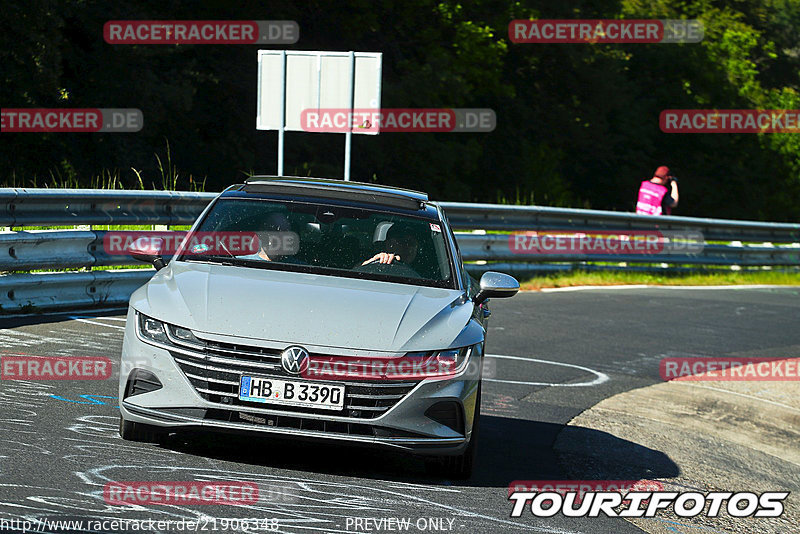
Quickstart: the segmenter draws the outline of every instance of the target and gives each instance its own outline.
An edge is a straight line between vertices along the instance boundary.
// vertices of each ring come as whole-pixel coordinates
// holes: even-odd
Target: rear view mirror
[[[520,287],[518,281],[513,277],[503,273],[488,271],[483,274],[480,280],[480,290],[473,300],[477,305],[489,298],[505,298],[514,296],[519,290]]]

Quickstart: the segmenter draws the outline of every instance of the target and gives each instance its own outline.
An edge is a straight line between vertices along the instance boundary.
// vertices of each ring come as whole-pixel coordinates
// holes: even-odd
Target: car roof
[[[243,184],[233,186],[227,189],[225,193],[234,192],[272,194],[290,196],[298,196],[366,203],[390,206],[399,208],[415,210],[425,209],[429,201],[427,193],[400,188],[376,184],[372,184],[339,180],[307,177],[265,176],[253,176]]]

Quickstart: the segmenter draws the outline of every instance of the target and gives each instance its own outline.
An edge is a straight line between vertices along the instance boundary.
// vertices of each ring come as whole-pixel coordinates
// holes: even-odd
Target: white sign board
[[[283,51],[261,50],[258,57],[258,85],[257,130],[272,130],[305,131],[301,123],[301,115],[304,110],[336,109],[341,110],[362,109],[380,109],[382,53],[310,51]],[[354,133],[373,135],[379,132],[355,128]]]

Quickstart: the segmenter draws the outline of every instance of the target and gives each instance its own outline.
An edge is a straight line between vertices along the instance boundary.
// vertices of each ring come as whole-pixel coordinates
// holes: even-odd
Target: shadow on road
[[[50,312],[44,310],[26,315],[5,315],[0,312],[0,330],[15,328],[22,326],[27,326],[43,324],[59,323],[72,320],[72,317],[85,317],[91,319],[107,317],[124,317],[126,313],[126,307],[98,310],[90,308],[85,310],[80,309],[66,312]]]
[[[485,415],[481,419],[478,466],[469,481],[447,481],[427,475],[422,460],[403,453],[357,447],[282,440],[229,434],[190,434],[173,436],[163,445],[171,450],[218,460],[335,476],[359,477],[364,479],[505,488],[514,480],[632,480],[673,477],[680,473],[678,466],[662,453],[600,431],[578,427],[568,427],[569,436],[578,444],[569,454],[559,454],[553,450],[553,444],[565,425]],[[625,452],[626,464],[603,461],[604,451]]]

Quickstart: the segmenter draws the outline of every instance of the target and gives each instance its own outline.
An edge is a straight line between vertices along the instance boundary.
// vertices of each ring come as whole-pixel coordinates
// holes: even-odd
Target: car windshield
[[[195,230],[196,235],[217,237],[200,243],[189,239],[178,260],[233,264],[251,268],[273,269],[396,282],[435,287],[454,288],[455,284],[448,246],[439,221],[360,207],[246,198],[222,198],[217,201]]]

